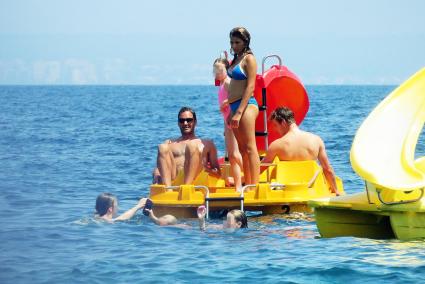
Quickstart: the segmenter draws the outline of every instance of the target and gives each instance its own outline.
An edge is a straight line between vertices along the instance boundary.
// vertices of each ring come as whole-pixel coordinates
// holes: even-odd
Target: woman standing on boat
[[[230,37],[231,53],[233,53],[234,57],[228,70],[228,74],[231,79],[229,86],[229,93],[228,100],[232,113],[230,123],[238,143],[239,149],[242,155],[244,172],[245,184],[254,184],[258,183],[260,168],[260,162],[255,137],[255,122],[259,112],[258,105],[254,97],[254,91],[256,78],[257,66],[255,58],[249,46],[250,42],[250,34],[244,27],[236,27],[230,31]]]

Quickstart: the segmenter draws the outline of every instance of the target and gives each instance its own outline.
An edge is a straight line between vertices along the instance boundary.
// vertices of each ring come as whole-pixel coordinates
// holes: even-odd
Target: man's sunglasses
[[[194,121],[194,118],[179,118],[178,121],[179,123],[183,124],[184,122],[191,123]]]

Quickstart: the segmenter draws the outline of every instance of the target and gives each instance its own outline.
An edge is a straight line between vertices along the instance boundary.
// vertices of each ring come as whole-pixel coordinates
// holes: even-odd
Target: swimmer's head
[[[158,219],[158,224],[161,226],[176,225],[177,223],[177,218],[172,215],[165,215],[159,218]]]
[[[99,216],[100,217],[104,216],[105,214],[112,213],[114,216],[117,210],[118,206],[117,198],[112,194],[110,193],[102,193],[97,197],[96,202],[96,207],[95,205],[96,212]]]
[[[213,72],[216,80],[220,80],[220,81],[224,80],[227,76],[227,70],[229,67],[229,63],[227,59],[225,58],[218,58],[214,61],[213,68]]]
[[[225,227],[228,228],[232,228],[236,229],[241,228],[248,228],[248,224],[246,215],[243,211],[235,209],[234,209],[227,214],[227,218],[225,223]]]

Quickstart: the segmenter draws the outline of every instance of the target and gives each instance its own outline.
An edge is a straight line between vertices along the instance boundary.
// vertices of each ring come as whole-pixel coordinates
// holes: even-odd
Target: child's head
[[[213,70],[215,77],[215,79],[220,81],[224,80],[227,76],[227,70],[229,66],[229,63],[227,59],[225,58],[217,58],[214,62],[213,66]]]
[[[101,217],[109,213],[110,213],[115,216],[118,206],[117,198],[112,194],[110,193],[102,193],[97,197],[96,201],[96,205],[95,210],[96,208],[96,213]]]
[[[233,210],[232,210],[227,214],[227,218],[225,223],[225,227],[228,228],[236,228],[234,229],[241,228],[248,228],[248,224],[246,215],[243,211],[235,209]]]
[[[159,218],[158,219],[158,225],[162,226],[175,225],[177,224],[177,219],[172,215],[165,215]]]

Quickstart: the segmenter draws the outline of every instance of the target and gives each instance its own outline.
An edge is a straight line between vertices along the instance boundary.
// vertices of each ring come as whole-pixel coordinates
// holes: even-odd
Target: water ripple
[[[167,138],[179,135],[176,119],[179,107],[185,105],[194,106],[198,115],[197,131],[200,136],[214,139],[222,156],[224,147],[221,117],[217,110],[215,87],[197,86],[94,86],[90,87],[2,86],[0,90],[0,188],[1,192],[0,205],[2,216],[0,235],[0,282],[5,283],[81,283],[176,282],[180,283],[207,282],[226,282],[333,283],[390,282],[417,283],[425,264],[424,245],[423,241],[403,242],[395,240],[382,241],[352,238],[321,239],[311,215],[269,216],[250,215],[250,229],[233,233],[216,230],[199,231],[196,220],[180,220],[187,228],[164,228],[153,225],[145,216],[139,215],[131,221],[112,225],[96,222],[92,217],[96,195],[107,190],[119,196],[121,210],[132,207],[138,198],[147,195],[152,169],[155,164],[156,145]],[[325,141],[330,159],[337,174],[343,178],[347,192],[359,192],[364,184],[352,171],[349,160],[349,152],[356,129],[374,106],[392,90],[392,86],[309,86],[311,108],[301,127],[321,135]],[[424,134],[421,134],[416,155],[421,156],[425,154]]]

